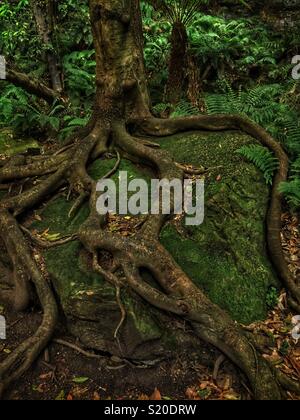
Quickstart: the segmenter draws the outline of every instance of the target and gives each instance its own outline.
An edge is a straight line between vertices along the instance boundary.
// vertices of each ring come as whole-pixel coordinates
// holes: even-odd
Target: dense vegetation
[[[168,68],[171,45],[172,20],[162,8],[152,6],[160,2],[142,2],[144,36],[145,40],[144,54],[154,112],[159,116],[193,115],[197,113],[235,113],[244,114],[263,126],[276,138],[281,141],[291,157],[290,182],[281,187],[293,207],[300,207],[300,137],[299,124],[300,96],[299,83],[291,78],[292,67],[291,58],[298,53],[299,37],[297,31],[275,32],[274,28],[255,16],[231,17],[213,14],[213,10],[208,10],[207,1],[202,1],[186,20],[189,55],[195,61],[197,69],[196,93],[190,91],[188,86],[183,90],[181,100],[175,106],[166,102],[165,90],[168,78]],[[58,3],[55,13],[55,25],[51,45],[44,45],[37,33],[28,0],[11,1],[5,0],[0,4],[0,23],[1,27],[0,52],[18,69],[36,77],[48,78],[44,57],[48,50],[54,50],[59,57],[65,92],[69,100],[67,106],[56,102],[51,106],[27,93],[21,88],[2,82],[0,94],[0,123],[2,127],[11,126],[20,133],[34,135],[39,138],[57,137],[63,140],[79,126],[84,126],[89,118],[94,92],[95,63],[92,37],[90,32],[88,6],[86,1],[65,0]],[[257,163],[269,181],[274,168],[267,154],[257,148],[241,151],[245,157]],[[193,70],[187,68],[186,73]]]
[[[281,279],[286,291],[286,304],[299,313],[300,295],[297,273],[288,264],[282,237],[284,208],[298,213],[300,206],[300,97],[299,82],[292,78],[292,59],[298,52],[299,36],[281,18],[279,27],[268,15],[268,8],[259,11],[243,0],[231,0],[237,7],[236,14],[212,0],[154,0],[76,1],[4,0],[0,6],[0,50],[7,62],[7,81],[0,81],[0,130],[12,129],[15,136],[36,140],[45,146],[37,155],[30,150],[16,156],[1,156],[0,245],[6,260],[1,263],[5,274],[0,297],[16,312],[28,309],[37,300],[42,308],[42,321],[33,335],[26,339],[0,363],[0,395],[27,370],[52,339],[59,319],[59,309],[68,319],[68,311],[76,306],[78,319],[113,321],[105,312],[107,299],[113,299],[120,322],[106,326],[110,339],[101,340],[100,352],[124,356],[120,336],[127,346],[132,340],[130,322],[144,323],[131,307],[133,301],[152,310],[157,315],[191,325],[191,331],[183,331],[221,351],[246,375],[255,399],[276,399],[287,397],[282,390],[299,391],[299,384],[287,378],[266,359],[259,341],[220,303],[213,299],[206,290],[207,276],[217,283],[217,277],[205,263],[217,265],[218,253],[222,256],[220,279],[233,282],[240,275],[245,279],[253,264],[249,241],[259,241],[258,259],[264,259],[268,267],[259,271],[259,276],[267,275],[262,300],[270,307],[276,294],[274,286],[266,298],[266,289]],[[174,215],[174,201],[168,214],[144,214],[130,227],[132,217],[113,214],[100,216],[97,207],[98,185],[96,180],[115,177],[122,165],[131,163],[134,173],[140,169],[166,180],[203,177],[212,181],[214,194],[206,202],[212,214],[218,208],[220,220],[213,216],[206,250],[197,250],[190,230],[184,228]],[[81,315],[86,308],[83,299],[66,305],[61,295],[68,287],[58,288],[51,272],[30,244],[35,244],[40,251],[58,248],[57,261],[63,245],[71,244],[77,249],[76,263],[86,265],[98,281],[96,293],[110,292],[99,300],[93,298],[94,291],[85,293],[95,304],[88,315]],[[85,214],[68,237],[57,234],[44,237],[27,225],[31,214],[40,205],[44,210],[59,196],[65,204],[63,225],[73,222],[82,210]],[[196,276],[205,277],[204,286],[198,284],[162,241],[168,228],[174,229],[186,243],[186,261],[206,259]],[[225,167],[215,165],[216,150],[221,148],[227,165],[231,151],[230,182],[214,171]],[[186,159],[169,152],[161,138],[182,136],[174,148],[185,147]],[[241,228],[246,233],[242,239],[228,220],[235,222],[236,217],[247,220]],[[204,148],[195,149],[193,131],[203,134]],[[198,155],[194,163],[200,163],[205,154],[209,167],[191,167],[194,153]],[[113,167],[94,176],[92,168],[97,162],[103,169],[114,161]],[[183,255],[183,250],[169,229],[171,241]],[[248,220],[253,207],[257,209],[257,220]],[[274,269],[278,278],[269,281],[267,273]],[[262,172],[267,185],[263,185],[261,173],[243,159],[253,163]],[[125,233],[112,224],[127,223]],[[227,268],[227,259],[233,260],[234,272]],[[258,184],[265,199],[258,202]],[[217,139],[230,139],[225,148]],[[217,137],[208,142],[208,132],[213,132]],[[64,265],[60,271],[71,273],[70,267]],[[94,335],[94,331],[84,327],[84,333]],[[92,336],[91,348],[99,351]],[[245,167],[245,179],[238,163]],[[242,288],[238,293],[249,298]],[[241,137],[236,148],[235,136]],[[86,295],[81,289],[76,297]],[[74,336],[82,337],[78,329]]]

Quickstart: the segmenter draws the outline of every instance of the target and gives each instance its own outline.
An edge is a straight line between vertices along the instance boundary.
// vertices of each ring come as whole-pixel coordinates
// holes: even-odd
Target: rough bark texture
[[[34,15],[37,27],[37,31],[44,46],[46,51],[46,55],[51,82],[52,89],[56,92],[60,94],[63,92],[63,86],[61,72],[61,68],[58,57],[53,44],[53,35],[55,20],[55,7],[54,0],[31,0],[32,8]]]
[[[219,131],[231,129],[244,131],[271,149],[281,161],[275,180],[268,220],[269,249],[275,265],[292,296],[295,307],[299,307],[300,301],[299,290],[286,265],[280,245],[281,196],[277,191],[278,183],[287,179],[288,159],[281,146],[260,127],[243,118],[235,116],[202,116],[188,119],[158,120],[151,117],[143,67],[139,9],[139,2],[135,0],[90,0],[90,13],[96,51],[97,69],[97,91],[93,116],[83,136],[71,147],[63,150],[50,157],[42,157],[35,162],[22,158],[8,162],[0,169],[0,183],[16,179],[38,177],[38,181],[18,195],[3,198],[0,203],[0,232],[8,253],[14,265],[14,276],[10,291],[6,293],[17,309],[24,309],[29,303],[29,279],[34,286],[44,311],[43,323],[34,336],[24,342],[0,364],[0,392],[6,389],[10,383],[26,371],[52,336],[57,318],[57,306],[51,289],[33,259],[30,248],[25,236],[34,241],[34,236],[19,227],[18,217],[39,204],[66,184],[79,196],[69,216],[79,208],[83,201],[89,199],[90,214],[76,235],[91,257],[93,270],[105,278],[116,290],[116,300],[123,315],[115,334],[116,340],[125,315],[120,297],[120,288],[128,287],[152,306],[189,322],[196,336],[219,349],[244,372],[257,399],[279,399],[283,396],[277,375],[255,348],[255,344],[244,333],[241,327],[229,317],[227,313],[211,302],[178,265],[159,241],[159,235],[168,217],[161,214],[148,217],[141,228],[132,236],[127,238],[106,230],[107,217],[100,217],[96,210],[96,183],[87,173],[87,163],[110,150],[133,161],[151,168],[162,179],[184,178],[184,168],[176,164],[166,151],[153,147],[153,143],[137,137],[137,130],[151,136],[169,135],[187,130],[202,130]],[[99,250],[108,252],[113,258],[113,268],[109,270],[102,267],[99,258]],[[140,274],[145,269],[152,275],[157,287],[145,281]],[[61,246],[61,241],[51,245]],[[66,238],[69,242],[75,238]]]
[[[184,90],[184,86],[186,82],[187,72],[187,60],[188,38],[186,29],[184,24],[180,22],[175,22],[173,26],[171,38],[171,53],[169,63],[169,72],[167,84],[166,89],[166,98],[168,102],[174,105],[178,104],[183,95]]]

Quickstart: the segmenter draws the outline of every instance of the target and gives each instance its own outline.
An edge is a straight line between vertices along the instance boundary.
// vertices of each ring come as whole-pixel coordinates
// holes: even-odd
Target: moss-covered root
[[[193,283],[175,262],[158,240],[161,229],[164,224],[165,219],[162,215],[149,217],[140,233],[132,238],[123,238],[103,230],[95,216],[95,203],[92,198],[89,217],[79,231],[79,238],[89,252],[96,256],[98,251],[103,249],[113,254],[115,266],[121,267],[121,272],[125,274],[127,284],[146,301],[155,307],[181,317],[191,322],[194,326],[196,332],[201,338],[217,347],[231,359],[247,375],[257,399],[269,399],[276,400],[281,399],[280,387],[270,368],[239,328],[224,311],[209,301],[202,291]],[[136,142],[131,136],[126,133],[124,125],[115,124],[114,138],[117,145],[145,163],[155,165],[161,178],[170,179],[174,177],[183,178],[183,173],[174,163],[167,153],[160,150],[154,150]],[[94,268],[99,272],[111,283],[120,287],[124,282],[116,274],[102,270],[94,257]],[[143,281],[140,275],[142,269],[148,270],[164,292],[162,292]]]

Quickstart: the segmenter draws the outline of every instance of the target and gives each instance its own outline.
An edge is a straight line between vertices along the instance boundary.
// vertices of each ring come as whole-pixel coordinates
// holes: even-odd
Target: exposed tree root
[[[244,117],[233,115],[216,115],[212,116],[204,116],[164,120],[158,119],[150,119],[138,122],[137,127],[148,135],[159,136],[166,136],[188,130],[201,130],[212,131],[235,130],[240,130],[250,135],[259,141],[263,145],[269,148],[279,160],[279,168],[274,179],[270,205],[267,220],[268,232],[267,237],[269,250],[272,261],[290,296],[290,306],[300,314],[300,288],[296,285],[296,280],[291,273],[285,260],[281,244],[281,232],[282,196],[278,188],[281,183],[287,180],[289,167],[289,160],[287,155],[279,143],[270,136],[263,128]]]
[[[71,343],[61,339],[53,339],[52,342],[69,348],[88,358],[95,359],[100,360],[98,359],[103,359],[103,356],[98,355],[94,353],[88,352],[84,350],[80,347],[75,344]]]
[[[0,234],[6,245],[8,253],[19,273],[14,278],[15,293],[21,295],[21,309],[27,304],[26,289],[30,279],[34,285],[44,312],[43,323],[34,335],[23,343],[0,364],[0,383],[2,392],[13,381],[20,377],[45,347],[53,334],[57,316],[57,309],[51,288],[43,278],[32,258],[26,241],[16,219],[21,214],[39,204],[66,183],[80,198],[89,196],[90,214],[75,236],[93,257],[93,268],[116,288],[116,296],[121,312],[121,320],[115,333],[116,339],[123,324],[126,314],[120,298],[120,290],[125,284],[151,305],[188,321],[198,337],[216,347],[241,369],[248,379],[255,398],[277,400],[282,398],[281,384],[284,382],[260,355],[241,327],[222,310],[208,299],[205,295],[186,275],[159,241],[160,232],[168,218],[164,215],[151,215],[144,222],[140,230],[130,237],[123,237],[106,230],[106,217],[100,217],[96,210],[96,182],[89,177],[86,169],[91,157],[95,158],[108,150],[109,139],[113,141],[113,148],[118,151],[117,163],[109,177],[118,169],[121,154],[154,170],[160,178],[172,179],[176,178],[183,179],[186,168],[176,164],[168,153],[129,134],[123,121],[119,119],[110,121],[100,119],[92,128],[90,134],[57,157],[65,156],[47,177],[43,177],[37,185],[17,196],[3,199],[0,203]],[[287,178],[288,160],[281,146],[262,129],[244,118],[233,116],[215,116],[173,120],[142,120],[134,124],[151,136],[166,135],[192,129],[219,130],[238,129],[250,134],[272,150],[279,159],[280,167],[275,178],[268,218],[268,244],[274,264],[296,303],[300,303],[299,292],[284,260],[280,242],[281,196],[278,191],[278,184]],[[109,252],[114,258],[114,270],[106,271],[99,265],[98,254],[100,250]],[[144,281],[140,274],[142,269],[147,269],[159,287],[155,288]],[[25,177],[36,176],[38,167],[47,167],[47,163],[38,162],[31,167],[32,173],[26,166]],[[6,167],[5,179],[13,179],[13,169]],[[23,229],[24,234],[35,240],[31,233]]]
[[[32,364],[40,353],[45,348],[53,333],[57,320],[57,306],[52,292],[50,287],[42,276],[39,270],[31,257],[31,253],[20,229],[14,217],[7,211],[0,211],[0,227],[1,235],[5,242],[10,256],[16,259],[25,272],[27,273],[34,285],[43,310],[43,320],[41,325],[33,336],[26,340],[0,364],[0,396],[9,384],[20,377]],[[15,293],[21,293],[17,288]]]
[[[278,191],[279,184],[287,179],[288,167],[288,157],[280,145],[262,128],[240,116],[226,115],[164,120],[152,118],[149,108],[149,98],[144,68],[141,20],[138,0],[112,2],[96,0],[90,0],[89,4],[96,59],[96,94],[93,114],[87,126],[61,150],[51,157],[28,160],[23,156],[14,158],[4,162],[0,169],[0,183],[8,183],[15,180],[36,179],[31,188],[26,184],[19,195],[7,196],[0,201],[0,234],[14,267],[11,289],[6,295],[17,309],[24,309],[29,301],[30,284],[34,286],[44,313],[42,323],[34,335],[23,343],[0,364],[0,394],[24,373],[47,345],[53,333],[57,317],[57,306],[50,286],[40,272],[33,259],[24,235],[34,238],[20,229],[17,218],[45,201],[65,185],[78,197],[70,215],[72,217],[84,200],[89,198],[90,214],[77,233],[77,237],[85,248],[93,257],[93,268],[117,289],[116,295],[121,311],[121,321],[115,333],[117,338],[125,316],[119,292],[123,285],[129,287],[148,303],[158,309],[182,318],[190,323],[196,336],[217,348],[242,370],[248,379],[255,398],[277,400],[283,397],[282,387],[296,389],[292,383],[277,373],[259,353],[255,347],[255,341],[248,337],[240,326],[218,307],[212,303],[181,269],[159,241],[159,235],[168,218],[161,214],[148,216],[134,236],[126,237],[107,231],[107,217],[100,217],[96,210],[96,183],[87,173],[87,165],[105,153],[114,150],[134,162],[148,166],[161,178],[172,179],[183,179],[186,168],[176,164],[170,155],[161,149],[150,139],[145,141],[133,136],[142,133],[152,137],[165,136],[189,130],[205,130],[209,131],[240,130],[251,135],[274,152],[280,163],[274,182],[267,222],[268,226],[268,246],[273,263],[290,295],[291,305],[300,312],[300,291],[284,259],[280,241],[282,196]],[[57,97],[57,92],[26,76],[8,69],[8,80],[51,102]],[[107,251],[114,257],[113,269],[109,271],[103,269],[98,262],[99,251]],[[141,269],[149,271],[159,287],[150,286],[141,276]]]

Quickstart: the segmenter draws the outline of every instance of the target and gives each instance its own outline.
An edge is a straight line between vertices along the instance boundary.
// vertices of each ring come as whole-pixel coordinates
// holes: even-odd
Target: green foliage
[[[250,145],[248,146],[244,146],[236,152],[241,155],[256,165],[263,173],[267,184],[271,185],[273,181],[274,172],[278,169],[279,164],[277,158],[275,158],[272,152],[267,148],[260,145]]]
[[[181,22],[182,24],[187,25],[193,23],[195,16],[200,9],[202,5],[209,3],[209,0],[149,0],[155,9],[163,13],[163,14],[170,22],[175,23]]]
[[[274,117],[278,116],[287,111],[287,107],[278,101],[284,90],[282,86],[277,84],[271,85],[259,85],[247,90],[242,90],[240,86],[238,91],[233,90],[230,84],[227,80],[221,80],[219,83],[219,89],[224,92],[221,94],[209,94],[205,96],[207,112],[211,114],[222,113],[230,113],[246,115],[253,120],[267,128],[274,122]]]
[[[90,26],[90,22],[88,1],[84,0],[60,0],[57,5],[57,15],[59,19],[56,29],[56,35],[58,44],[60,45],[61,53],[63,55],[72,51],[89,50],[93,48],[93,40]]]
[[[278,305],[279,299],[279,294],[278,290],[274,287],[270,287],[266,296],[266,303],[268,308],[272,310],[273,309]]]
[[[283,37],[275,34],[260,20],[253,18],[229,19],[215,16],[199,14],[197,18],[190,27],[188,31],[192,53],[198,57],[200,63],[204,69],[209,65],[219,77],[224,77],[226,73],[236,76],[249,75],[249,71],[253,68],[260,69],[264,69],[266,74],[270,77],[271,72],[274,71],[285,47],[285,42]]]
[[[144,55],[146,70],[147,70],[149,87],[151,92],[151,96],[155,103],[161,102],[163,98],[164,86],[167,80],[168,74],[167,61],[168,63],[168,56],[170,48],[170,36],[172,28],[171,23],[161,18],[160,14],[156,12],[150,4],[146,2],[142,2],[141,4],[143,19],[144,45]]]
[[[263,126],[267,131],[281,142],[289,153],[292,160],[290,172],[290,180],[284,183],[280,186],[280,190],[285,196],[290,205],[295,208],[300,208],[300,126],[298,113],[295,108],[289,102],[290,94],[286,95],[287,92],[295,92],[296,85],[288,86],[278,84],[257,86],[246,91],[240,90],[234,91],[228,81],[223,80],[220,84],[223,90],[224,94],[212,94],[206,95],[206,106],[208,113],[216,114],[214,113],[223,114],[224,113],[245,115],[257,123]],[[256,147],[244,150],[242,150],[242,154],[258,166],[264,172],[267,183],[271,183],[274,170],[271,157],[260,151]]]
[[[186,117],[190,116],[199,115],[199,109],[193,106],[193,105],[186,101],[182,100],[175,108],[171,114],[170,116],[171,118],[182,117]]]
[[[55,4],[57,19],[53,35],[53,42],[51,46],[59,57],[62,64],[66,92],[71,99],[71,106],[67,109],[61,105],[55,104],[51,107],[36,97],[28,94],[21,89],[3,82],[0,83],[0,126],[12,126],[17,132],[40,136],[52,136],[59,133],[59,138],[64,138],[78,127],[86,123],[91,107],[95,89],[95,65],[90,24],[88,3],[84,0],[64,0]],[[43,45],[37,33],[36,27],[29,0],[20,0],[16,1],[4,0],[0,4],[0,24],[1,28],[0,47],[0,53],[6,57],[7,61],[12,61],[17,68],[30,76],[43,79],[47,85],[49,79],[48,71],[45,61],[45,49],[50,47]]]
[[[298,157],[298,158],[291,166],[291,175],[290,180],[291,181],[282,183],[280,187],[280,191],[284,194],[287,200],[293,208],[298,209],[300,209],[300,157]]]
[[[78,117],[77,116],[73,114],[74,115],[66,115],[63,119],[63,129],[62,127],[59,133],[59,139],[63,140],[67,138],[72,135],[75,130],[81,127],[83,127],[87,125],[89,119],[89,115]]]
[[[285,357],[289,354],[291,347],[290,348],[290,344],[286,339],[281,345],[279,351],[281,355]]]
[[[300,207],[300,176],[298,175],[299,176],[293,178],[291,181],[287,182],[281,184],[280,189],[280,190],[285,196],[292,208],[299,209]]]
[[[94,57],[95,53],[94,50],[86,50],[82,51],[74,51],[69,54],[65,55],[63,59],[63,63],[64,73],[66,77],[66,89],[70,94],[73,101],[77,105],[82,101],[82,97],[88,98],[93,96],[95,92],[95,71],[96,63]]]
[[[43,135],[52,133],[59,136],[60,139],[64,139],[73,133],[74,130],[87,124],[89,115],[74,107],[67,109],[63,106],[56,103],[49,109],[44,103],[36,101],[36,99],[19,88],[12,85],[8,85],[1,97],[0,106],[0,127],[12,126],[18,132],[29,134]]]
[[[59,107],[54,105],[53,109],[49,110],[45,109],[38,105],[38,103],[33,101],[32,97],[21,89],[10,84],[5,90],[1,97],[0,106],[0,119],[1,121],[0,126],[5,126],[9,125],[14,127],[16,131],[27,132],[42,132],[46,129],[50,129],[54,131],[59,131],[60,121],[56,114],[62,109]]]
[[[153,109],[153,113],[158,116],[161,116],[165,114],[169,114],[170,118],[185,117],[199,115],[199,109],[191,104],[190,102],[183,100],[181,100],[176,106],[174,109],[171,103],[160,103],[154,106]]]
[[[285,143],[286,147],[290,153],[292,157],[300,156],[300,126],[299,121],[294,113],[290,113],[287,115],[283,115],[280,119],[280,117],[276,119],[277,124],[281,126],[281,138]]]
[[[41,44],[37,35],[36,31],[34,31],[34,24],[32,16],[32,13],[30,13],[29,0],[20,0],[12,2],[11,0],[4,0],[0,2],[0,25],[1,29],[0,48],[1,53],[7,57],[13,56],[20,59],[26,54],[27,60],[33,59],[40,56]]]

